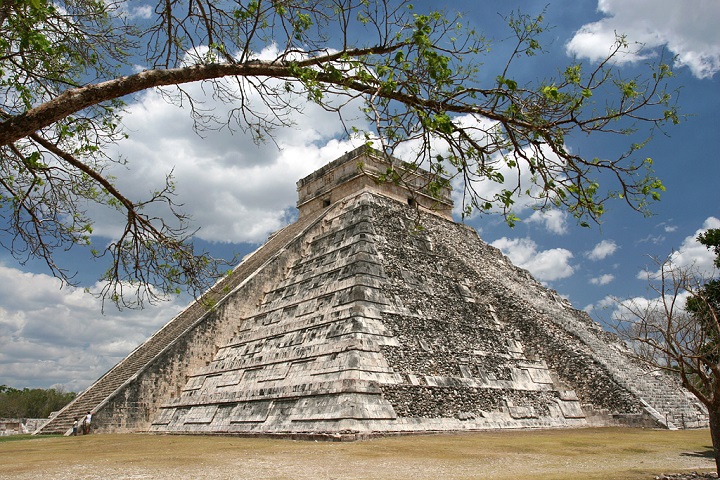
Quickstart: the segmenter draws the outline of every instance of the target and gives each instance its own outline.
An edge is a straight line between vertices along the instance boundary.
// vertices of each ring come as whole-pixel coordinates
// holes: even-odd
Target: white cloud
[[[679,266],[688,266],[693,265],[705,272],[709,272],[713,270],[713,262],[715,257],[712,251],[697,241],[697,236],[709,229],[715,229],[720,228],[720,219],[713,217],[708,217],[700,228],[692,235],[686,237],[683,241],[680,247],[672,256],[672,263]]]
[[[234,133],[226,126],[218,130],[193,131],[193,121],[188,110],[170,104],[156,91],[146,91],[128,106],[124,121],[130,137],[117,145],[115,155],[127,160],[127,166],[115,166],[107,172],[115,176],[118,189],[133,200],[144,199],[164,185],[165,176],[172,171],[178,201],[182,206],[181,210],[191,216],[193,229],[200,228],[196,236],[207,241],[262,243],[268,235],[291,221],[297,197],[295,185],[298,180],[357,146],[360,142],[336,140],[345,133],[336,115],[302,99],[296,99],[303,111],[288,118],[294,125],[276,129],[273,140],[258,145],[244,132]],[[182,87],[205,102],[201,107],[219,118],[225,118],[234,105],[204,95],[201,84],[195,83]],[[94,230],[96,235],[114,238],[124,219],[115,213],[95,210],[95,218],[99,218]],[[270,115],[267,106],[254,104],[256,111]],[[170,218],[169,211],[157,211],[161,217]],[[251,95],[245,100],[251,103],[258,100]]]
[[[513,199],[512,212],[521,217],[528,211],[541,204],[542,188],[533,182],[533,174],[525,161],[519,160],[516,166],[510,167],[503,158],[503,154],[497,153],[490,158],[496,173],[502,177],[503,181],[498,182],[485,177],[478,177],[470,180],[472,189],[479,198],[487,199],[496,206],[489,211],[495,215],[501,212],[502,201],[496,199],[506,190],[513,192]],[[467,116],[457,120],[474,133],[478,144],[487,143],[487,136],[496,129],[496,122]],[[565,229],[566,214],[558,210],[547,211],[548,218],[544,218],[542,213],[535,211],[527,218],[535,222],[544,224],[549,230],[555,233],[564,233]],[[455,205],[454,214],[460,215],[463,209],[464,179],[459,176],[453,180],[453,200]],[[551,148],[544,144],[540,146],[541,152],[526,152],[529,157],[543,157],[549,159],[551,163],[563,164]],[[556,180],[562,175],[558,174]],[[512,157],[508,153],[507,158]]]
[[[87,387],[180,311],[181,305],[170,302],[138,311],[127,310],[120,312],[107,307],[105,315],[100,313],[101,305],[99,300],[79,288],[68,287],[60,288],[60,281],[47,275],[27,273],[0,264],[0,357],[0,382],[16,388],[62,386],[67,390],[78,391]]]
[[[667,239],[664,235],[648,234],[648,235],[640,239],[635,242],[636,244],[649,243],[655,245],[660,245],[664,243]]]
[[[645,45],[640,52],[629,52],[617,60],[620,62],[636,62],[654,55],[657,48],[664,46],[676,56],[676,66],[687,66],[697,78],[711,78],[720,68],[720,31],[717,27],[717,21],[720,17],[720,3],[716,0],[632,0],[598,0],[598,10],[606,16],[599,21],[582,26],[566,46],[568,53],[596,61],[605,57],[614,41],[616,33],[626,35],[629,42]]]
[[[596,277],[590,279],[590,283],[594,285],[600,285],[598,286],[606,285],[613,281],[615,277],[611,274],[603,274],[602,276]]]
[[[604,319],[611,329],[618,328],[625,331],[629,325],[654,325],[662,331],[665,325],[667,312],[671,312],[672,316],[676,319],[685,312],[685,306],[690,294],[685,291],[681,291],[675,296],[668,296],[664,299],[659,296],[650,298],[639,296],[624,299],[608,296],[599,302],[595,307],[604,311]]]
[[[143,5],[129,9],[128,17],[132,19],[133,18],[149,19],[152,15],[153,11],[151,5]]]
[[[537,223],[542,225],[547,231],[560,235],[567,234],[567,212],[559,210],[551,210],[546,212],[536,211],[527,219],[528,223]]]
[[[588,259],[595,261],[602,260],[613,254],[618,248],[617,244],[611,240],[603,240],[595,245],[593,249],[585,254]]]
[[[668,233],[672,233],[678,230],[678,226],[673,224],[669,222],[661,222],[655,227],[661,229],[662,229],[663,232]],[[664,237],[660,237],[663,238],[664,240]],[[644,240],[647,241],[649,240]]]
[[[686,237],[678,249],[670,254],[668,267],[686,269],[691,269],[693,273],[701,277],[705,276],[709,277],[714,275],[718,272],[713,264],[716,255],[704,245],[697,241],[697,236],[711,228],[720,228],[720,219],[713,217],[707,217],[703,223],[702,227],[696,230],[695,233]],[[661,271],[658,269],[654,271],[650,269],[639,270],[636,276],[637,279],[646,281],[660,278]],[[665,260],[660,257],[659,261]],[[653,265],[653,269],[658,265]]]
[[[602,316],[610,320],[611,324],[619,319],[634,320],[633,312],[647,312],[658,311],[660,315],[664,315],[663,299],[659,295],[651,298],[640,296],[624,299],[608,296],[594,304],[587,305],[583,310],[596,313],[600,310],[605,310],[606,314]],[[700,273],[709,273],[713,271],[713,260],[715,255],[697,241],[696,236],[710,228],[720,228],[720,219],[713,217],[708,217],[694,234],[686,237],[681,246],[671,257],[674,266],[683,267],[693,267]],[[683,310],[689,294],[687,291],[680,291],[675,299],[667,296],[668,305],[678,310]],[[638,273],[637,278],[647,281],[659,278],[659,271],[653,272],[645,270]],[[604,275],[590,281],[598,280],[599,286]]]
[[[130,104],[124,120],[131,137],[118,145],[116,153],[127,160],[127,166],[116,165],[106,172],[116,177],[115,183],[125,195],[136,200],[145,198],[164,184],[165,175],[172,170],[179,202],[183,211],[191,215],[199,238],[220,242],[263,242],[268,234],[290,222],[296,200],[296,181],[357,146],[351,142],[337,140],[341,133],[336,117],[312,104],[306,105],[295,126],[279,129],[273,143],[257,145],[245,134],[232,135],[227,130],[202,132],[203,138],[194,133],[189,112],[165,102],[156,91],[147,91]],[[49,387],[57,384],[74,391],[84,389],[173,317],[182,306],[168,303],[138,311],[118,312],[109,306],[102,316],[100,302],[82,289],[61,286],[59,281],[49,276],[26,273],[0,264],[0,382],[16,387]],[[95,209],[95,236],[113,237],[123,219],[110,212]],[[221,115],[233,106],[208,99],[204,106]],[[184,87],[199,94],[200,85],[192,84]],[[91,291],[100,291],[100,286],[91,286]]]
[[[699,275],[711,275],[715,270],[713,263],[715,256],[713,252],[697,241],[697,236],[709,229],[715,229],[720,228],[720,219],[713,217],[708,217],[700,228],[696,230],[694,234],[687,236],[683,241],[679,249],[671,253],[669,260],[674,267],[683,268],[693,268]],[[646,280],[649,278],[657,278],[660,273],[659,270],[654,272],[643,270],[636,275],[638,279]]]
[[[618,303],[618,299],[615,297],[607,295],[596,303],[588,305],[582,309],[588,313],[596,312],[599,310],[609,310],[612,306],[612,308],[616,307]]]
[[[493,246],[501,250],[517,266],[528,270],[537,279],[543,281],[551,281],[569,277],[574,273],[574,267],[569,264],[574,255],[567,249],[557,248],[539,251],[536,243],[528,238],[521,238],[511,239],[504,237],[492,242]]]

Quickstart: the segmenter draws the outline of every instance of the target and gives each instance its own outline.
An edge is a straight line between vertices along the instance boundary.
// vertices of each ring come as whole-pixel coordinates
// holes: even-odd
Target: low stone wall
[[[35,431],[48,421],[48,419],[11,418],[0,418],[0,436],[4,436],[20,434],[29,434]]]

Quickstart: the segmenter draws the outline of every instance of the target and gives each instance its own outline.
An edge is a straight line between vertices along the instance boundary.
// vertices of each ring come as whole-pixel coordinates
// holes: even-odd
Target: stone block
[[[513,406],[508,408],[509,415],[514,419],[535,419],[539,418],[538,414],[534,408],[530,406]]]
[[[536,383],[543,384],[548,384],[552,385],[553,381],[547,369],[537,368],[529,368],[525,369],[528,373],[532,381]]]
[[[183,419],[183,424],[210,424],[214,417],[218,407],[217,405],[201,405],[191,407]]]
[[[579,402],[577,401],[565,401],[558,399],[557,403],[562,413],[565,418],[585,418],[585,414]]]

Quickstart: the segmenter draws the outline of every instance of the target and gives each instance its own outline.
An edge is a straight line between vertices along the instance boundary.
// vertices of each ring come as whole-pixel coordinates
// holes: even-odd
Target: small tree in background
[[[52,412],[58,411],[75,398],[76,394],[73,392],[66,392],[61,389],[49,388],[51,389],[31,389],[25,388],[21,390],[4,385],[0,385],[0,418],[48,418]]]
[[[684,267],[673,264],[673,255],[663,260],[654,259],[658,268],[656,273],[649,274],[649,284],[657,296],[653,300],[633,299],[620,302],[620,312],[617,319],[619,334],[634,347],[638,359],[654,368],[668,372],[680,379],[682,385],[708,408],[709,423],[717,471],[720,472],[720,279],[703,273],[694,266]],[[720,229],[711,229],[698,236],[698,241],[715,252],[714,266],[720,269]]]

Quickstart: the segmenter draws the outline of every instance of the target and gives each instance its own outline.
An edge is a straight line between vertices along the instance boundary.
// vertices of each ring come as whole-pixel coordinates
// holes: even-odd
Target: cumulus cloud
[[[678,249],[670,254],[669,260],[672,266],[680,268],[693,268],[699,275],[711,275],[715,270],[713,263],[715,256],[713,252],[697,241],[697,236],[709,229],[715,229],[720,228],[720,219],[713,217],[708,217],[700,228],[696,230],[694,234],[686,237]],[[644,280],[648,278],[655,278],[659,275],[660,271],[653,271],[643,270],[638,273],[637,278]]]
[[[606,258],[615,253],[618,248],[617,244],[612,240],[603,240],[595,245],[593,249],[584,255],[589,259],[595,261],[602,260]]]
[[[562,235],[567,233],[567,219],[568,215],[567,212],[556,210],[551,210],[546,212],[536,211],[527,219],[528,223],[536,223],[541,225],[548,231],[555,234]]]
[[[642,50],[632,49],[616,60],[620,62],[637,62],[654,55],[658,47],[664,46],[676,56],[676,67],[687,66],[695,77],[702,78],[711,78],[720,68],[720,31],[717,27],[717,20],[720,16],[720,3],[716,0],[687,0],[680,2],[673,0],[598,0],[598,10],[606,16],[599,21],[582,26],[568,43],[566,49],[569,54],[595,61],[602,59],[609,53],[610,46],[614,43],[616,33],[626,35],[629,42],[643,45]]]
[[[194,132],[189,112],[168,103],[155,91],[147,91],[128,104],[124,121],[130,136],[110,153],[127,161],[126,165],[115,165],[105,173],[115,176],[115,183],[125,195],[136,200],[144,199],[164,185],[165,176],[172,171],[177,197],[183,211],[192,217],[192,228],[201,228],[195,236],[211,242],[260,243],[272,232],[292,221],[297,197],[295,184],[298,180],[357,146],[360,142],[337,140],[342,132],[335,116],[313,105],[307,105],[294,126],[277,130],[274,142],[257,145],[246,134],[231,135],[229,130]],[[103,316],[100,302],[79,288],[63,287],[54,277],[26,273],[0,264],[0,382],[17,387],[49,387],[57,384],[74,391],[84,389],[174,316],[181,306],[173,303],[143,310],[118,312],[109,308]],[[94,206],[94,242],[100,243],[116,236],[124,219]],[[207,98],[204,106],[223,116],[231,106]],[[184,87],[194,93],[200,93],[200,85],[192,84]],[[99,291],[101,286],[89,286],[92,291]]]
[[[594,285],[600,285],[598,286],[606,285],[613,281],[615,277],[611,274],[604,274],[597,277],[592,278],[590,279],[590,283]]]
[[[244,131],[232,132],[228,126],[198,132],[193,131],[193,119],[188,110],[167,102],[157,90],[143,92],[129,105],[123,120],[130,137],[116,146],[112,155],[126,160],[126,166],[117,165],[106,172],[115,176],[118,189],[132,199],[144,199],[164,185],[166,175],[172,172],[178,203],[182,203],[182,211],[191,217],[193,229],[199,228],[196,237],[212,242],[257,243],[292,220],[297,197],[295,187],[296,181],[363,143],[359,141],[337,139],[344,135],[343,127],[336,115],[302,99],[294,99],[303,109],[287,119],[294,125],[276,129],[272,141],[258,144]],[[183,86],[185,91],[204,100],[201,108],[221,119],[226,117],[234,105],[206,96],[200,83]],[[98,219],[94,229],[96,235],[114,239],[124,219],[114,213],[97,210],[94,217]],[[251,95],[245,101],[252,103],[261,116],[270,114],[268,108]],[[347,125],[365,128],[364,124],[348,121]],[[158,211],[163,218],[170,218],[169,212]]]
[[[675,265],[684,266],[694,265],[704,271],[711,271],[713,267],[714,255],[712,251],[697,241],[697,236],[709,229],[716,229],[720,228],[720,219],[713,217],[708,217],[700,228],[692,235],[686,237],[683,241],[678,251],[673,254],[672,258]]]
[[[501,250],[515,265],[528,270],[533,276],[542,281],[551,281],[570,277],[574,272],[574,268],[569,262],[574,256],[569,250],[558,248],[539,251],[536,243],[529,238],[517,238],[513,239],[502,237],[491,244]]]
[[[124,7],[127,8],[127,15],[129,19],[139,18],[144,19],[149,19],[152,15],[153,11],[151,5],[143,5],[135,7],[130,7],[126,4],[123,4]]]
[[[617,306],[618,302],[618,298],[608,295],[595,303],[587,305],[582,309],[588,313],[591,313],[604,310],[608,310]]]
[[[0,378],[4,384],[18,388],[62,386],[69,391],[78,391],[87,387],[180,311],[181,304],[169,302],[139,311],[120,311],[107,309],[102,315],[100,301],[80,288],[61,287],[59,280],[48,275],[28,273],[0,264]]]
[[[521,217],[541,203],[538,199],[542,194],[542,188],[534,183],[534,175],[525,161],[520,160],[517,166],[510,166],[502,159],[502,154],[498,153],[493,156],[491,163],[497,162],[492,166],[502,179],[500,183],[485,177],[471,179],[470,187],[478,197],[494,201],[496,208],[489,210],[494,214],[500,213],[502,202],[498,199],[505,190],[513,192],[513,199],[512,212]],[[547,212],[534,211],[527,219],[542,224],[550,231],[560,234],[565,233],[567,215],[558,210],[551,210]],[[483,132],[491,132],[497,123],[486,120],[462,117],[456,121],[466,125],[474,123],[475,132],[479,143],[481,144],[487,140],[480,138]],[[462,214],[464,203],[465,179],[461,177],[455,177],[452,183],[455,208],[454,213],[458,215]],[[546,145],[541,145],[543,156],[558,164],[562,163],[554,152]],[[529,158],[541,155],[541,153],[529,154]],[[444,153],[441,148],[437,148],[440,153]]]
[[[665,242],[667,238],[663,235],[650,234],[640,239],[635,242],[637,244],[648,243],[654,245],[660,245]]]
[[[708,217],[694,234],[686,237],[678,250],[671,255],[671,260],[676,267],[694,267],[700,274],[712,272],[714,255],[704,246],[697,242],[696,237],[708,229],[713,228],[720,228],[720,219],[713,217]],[[643,312],[657,309],[662,310],[662,298],[658,296],[652,297],[635,296],[631,298],[623,299],[608,295],[594,304],[587,305],[583,310],[589,313],[593,313],[604,318],[611,324],[621,318],[632,318],[633,316],[628,308],[630,305],[634,311]],[[674,302],[674,308],[683,309],[689,293],[681,290]],[[658,277],[659,272],[643,270],[636,277],[645,281]],[[591,284],[604,285],[606,279],[615,280],[613,275],[602,275],[590,280]],[[603,310],[604,314],[598,315]]]
[[[678,315],[684,315],[685,311],[685,306],[690,294],[686,291],[681,291],[675,296],[669,296],[664,299],[660,296],[651,297],[637,296],[623,299],[611,296],[606,297],[592,307],[595,312],[602,311],[603,322],[607,324],[611,329],[618,328],[624,330],[631,325],[654,325],[663,330],[666,320],[666,312],[671,311],[674,318],[679,319]]]
[[[717,273],[713,266],[714,254],[695,239],[698,235],[712,228],[720,228],[720,219],[713,217],[708,217],[694,234],[686,237],[677,251],[671,254],[670,259],[672,267],[693,268],[699,275],[705,275]],[[664,309],[669,305],[664,305],[662,296],[649,297],[638,296],[620,301],[611,297],[606,297],[612,300],[612,306],[608,300],[608,306],[614,307],[611,314],[611,318],[634,318],[632,311],[639,312],[647,312],[658,311],[660,316],[664,316]],[[684,310],[686,302],[690,295],[687,291],[681,290],[676,297],[667,297],[673,308],[680,311]],[[660,271],[651,271],[645,270],[638,273],[637,278],[647,281],[659,278]]]

